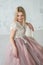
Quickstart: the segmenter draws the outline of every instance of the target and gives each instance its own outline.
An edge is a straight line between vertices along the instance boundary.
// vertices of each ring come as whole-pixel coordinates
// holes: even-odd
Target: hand
[[[16,56],[17,58],[17,50],[16,46],[14,46],[12,51],[15,58]]]

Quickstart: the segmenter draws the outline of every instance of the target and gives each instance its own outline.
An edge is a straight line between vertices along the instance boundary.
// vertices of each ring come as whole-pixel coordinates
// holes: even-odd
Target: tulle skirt
[[[28,37],[24,36],[23,38],[28,42],[26,42],[21,38],[17,38],[14,40],[16,44],[17,50],[17,57],[15,57],[12,51],[13,51],[11,44],[8,46],[6,58],[5,65],[43,65],[43,47],[38,43],[37,42],[34,38],[30,37]],[[15,52],[14,51],[14,53],[15,53]]]

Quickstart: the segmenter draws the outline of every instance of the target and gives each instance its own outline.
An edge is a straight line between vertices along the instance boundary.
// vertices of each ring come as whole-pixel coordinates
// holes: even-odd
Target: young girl
[[[27,24],[31,30],[31,26],[31,25],[27,23],[26,22],[26,15],[25,11],[23,7],[20,6],[16,8],[15,17],[15,19],[11,26],[10,31],[10,44],[8,48],[7,56],[6,65],[43,65],[43,50],[41,45],[38,44],[40,43],[36,43],[38,42],[33,38],[29,36],[29,37],[25,35],[26,30],[26,26]],[[33,27],[32,30],[34,31]],[[30,26],[29,26],[29,25],[30,25]]]

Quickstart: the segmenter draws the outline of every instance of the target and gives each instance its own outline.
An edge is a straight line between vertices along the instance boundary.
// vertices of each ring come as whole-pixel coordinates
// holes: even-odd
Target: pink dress
[[[10,43],[7,50],[7,53],[6,58],[5,65],[43,65],[43,48],[35,39],[31,37],[27,37],[25,34],[26,29],[25,26],[26,25],[22,25],[18,22],[14,22],[16,23],[12,24],[11,29],[14,28],[14,30],[17,29],[17,31],[14,38],[16,45],[18,53],[16,54],[19,56],[15,57],[14,55],[12,51],[13,51],[12,46]],[[15,52],[14,51],[14,53],[15,53]]]

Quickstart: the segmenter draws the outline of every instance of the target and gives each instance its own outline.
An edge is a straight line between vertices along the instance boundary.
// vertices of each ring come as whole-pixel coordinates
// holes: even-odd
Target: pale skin
[[[16,30],[12,29],[10,32],[10,41],[13,47],[13,52],[15,57],[16,56],[17,58],[17,49],[15,45],[14,38],[14,36],[16,32]],[[22,25],[23,24],[24,16],[22,12],[18,12],[17,15],[17,21]],[[28,23],[25,24],[28,25],[33,31],[32,25]]]
[[[14,38],[14,36],[16,32],[16,30],[12,29],[10,33],[10,41],[13,47],[13,52],[14,56],[18,57],[17,56],[17,49],[15,45]]]

